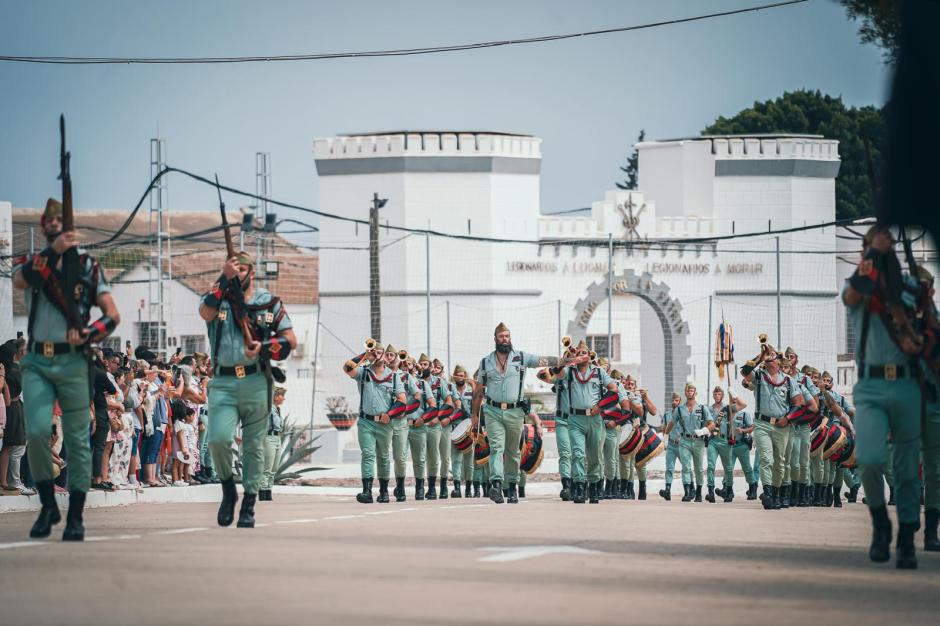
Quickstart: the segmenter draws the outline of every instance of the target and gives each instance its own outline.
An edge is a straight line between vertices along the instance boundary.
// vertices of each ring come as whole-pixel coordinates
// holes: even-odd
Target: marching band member
[[[431,361],[427,355],[421,354],[417,362],[417,396],[420,401],[420,407],[414,414],[414,419],[409,425],[408,444],[411,451],[412,462],[415,479],[415,500],[425,500],[424,476],[427,476],[429,448],[427,423],[436,420],[437,403],[431,384]],[[437,453],[435,448],[434,456],[436,459]]]
[[[697,390],[695,385],[690,382],[685,385],[684,390],[686,401],[677,408],[677,420],[680,431],[680,457],[682,464],[683,485],[685,493],[681,501],[686,502],[691,501],[702,502],[702,485],[704,481],[703,459],[705,448],[705,438],[714,426],[710,411],[707,406],[698,402],[696,398]],[[692,470],[693,466],[695,474],[695,483],[692,482]]]
[[[571,451],[569,433],[569,413],[568,396],[565,380],[557,380],[548,368],[543,368],[537,373],[537,377],[544,382],[551,385],[556,400],[555,419],[555,432],[559,461],[559,470],[562,486],[559,496],[562,501],[569,501],[571,497],[572,486],[571,475]],[[562,337],[562,345],[565,349],[563,356],[571,357],[575,355],[576,349],[572,346],[570,337]]]
[[[710,503],[715,503],[715,470],[718,458],[720,458],[724,475],[723,480],[723,487],[717,492],[726,502],[731,502],[733,498],[733,477],[734,459],[732,455],[732,442],[737,445],[737,435],[735,427],[731,425],[730,414],[736,415],[747,406],[742,398],[730,396],[728,405],[724,404],[724,391],[719,385],[713,389],[713,403],[709,408],[717,430],[714,435],[709,438],[707,448],[707,463],[706,476],[708,492],[705,498]],[[749,461],[746,468],[750,469]]]
[[[460,365],[456,365],[453,372],[453,394],[456,421],[452,421],[452,426],[456,426],[464,419],[468,419],[472,411],[473,386],[468,382],[467,373],[464,367]],[[461,481],[465,479],[465,497],[471,497],[471,484],[474,469],[473,446],[462,452],[453,447],[451,451],[452,465],[452,474],[454,482],[454,489],[450,495],[454,498],[461,498]]]
[[[404,389],[406,396],[406,409],[403,415],[392,420],[392,439],[391,444],[394,475],[396,484],[393,492],[396,502],[406,502],[405,482],[407,463],[409,423],[412,419],[413,411],[420,406],[420,394],[417,387],[417,379],[413,376],[414,366],[414,359],[408,355],[406,350],[402,349],[397,352],[391,346],[385,350],[389,368],[398,375],[400,383],[399,388]]]
[[[448,499],[447,486],[447,477],[450,470],[452,419],[455,403],[453,389],[451,384],[444,375],[443,363],[435,358],[432,364],[432,374],[435,380],[432,386],[437,394],[439,411],[438,441],[439,470],[436,475],[440,477],[440,484],[439,499]],[[431,487],[433,490],[433,482],[431,482]],[[430,477],[429,482],[434,480]]]
[[[667,411],[663,418],[662,434],[668,437],[665,458],[665,485],[663,490],[660,490],[659,495],[667,501],[671,501],[671,487],[673,480],[674,470],[676,461],[679,457],[680,437],[680,431],[677,427],[677,419],[678,415],[677,411],[682,401],[680,394],[673,392],[671,398],[671,409]]]
[[[793,423],[790,428],[790,442],[787,448],[784,476],[781,492],[781,507],[785,508],[798,506],[805,492],[802,488],[804,473],[809,467],[810,432],[808,424],[799,424]],[[817,398],[819,391],[812,382],[809,377],[797,370],[798,356],[792,348],[787,347],[782,362],[782,369],[795,383],[803,398],[803,407],[811,413],[816,414],[819,408]]]
[[[635,497],[639,500],[646,500],[646,484],[647,472],[646,465],[636,468],[635,455],[624,459],[621,455],[620,460],[621,484],[620,491],[626,499],[634,499],[633,476],[637,477],[639,490]],[[623,383],[628,393],[633,393],[639,411],[634,413],[637,417],[633,426],[641,428],[647,426],[648,416],[657,414],[657,407],[649,397],[646,389],[637,389],[637,381],[630,374],[624,378]]]

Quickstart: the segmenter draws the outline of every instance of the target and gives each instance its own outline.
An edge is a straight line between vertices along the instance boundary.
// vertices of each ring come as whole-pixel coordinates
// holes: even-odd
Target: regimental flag
[[[734,363],[733,330],[731,324],[723,320],[716,331],[715,348],[715,355],[714,359],[718,372],[719,379],[725,378],[725,366]]]

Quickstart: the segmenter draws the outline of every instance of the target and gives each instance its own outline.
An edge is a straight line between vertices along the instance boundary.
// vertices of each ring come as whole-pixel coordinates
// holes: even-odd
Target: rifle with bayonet
[[[65,312],[69,329],[81,332],[84,325],[78,305],[82,287],[79,280],[80,263],[78,251],[75,246],[65,251],[62,260],[63,283],[62,292],[65,302]],[[60,173],[58,178],[62,181],[62,233],[75,230],[70,171],[70,153],[66,149],[66,139],[64,115],[60,115]]]
[[[244,294],[240,278],[237,276],[228,281],[228,287],[226,293],[226,297],[229,301],[237,325],[241,331],[246,348],[250,345],[258,341],[251,328],[245,309]],[[231,233],[225,210],[225,205],[221,195],[221,189],[217,174],[215,179],[219,202],[219,207],[223,226],[227,255],[227,260],[237,256],[235,251]]]

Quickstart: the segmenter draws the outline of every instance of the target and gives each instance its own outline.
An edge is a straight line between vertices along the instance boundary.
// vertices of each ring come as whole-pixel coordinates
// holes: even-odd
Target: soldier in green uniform
[[[421,354],[417,363],[416,373],[417,395],[420,401],[419,409],[414,414],[414,419],[409,422],[408,443],[411,452],[413,472],[415,477],[415,500],[425,500],[425,476],[429,475],[428,470],[429,443],[428,436],[428,423],[436,421],[437,401],[431,385],[431,361],[427,355]],[[436,459],[437,453],[435,448],[434,455]]]
[[[467,370],[461,365],[456,365],[453,372],[453,394],[455,413],[451,425],[455,427],[470,416],[472,409],[473,389],[472,384],[468,382]],[[468,449],[462,452],[453,447],[451,451],[452,467],[452,474],[454,482],[454,488],[450,495],[455,498],[461,498],[461,481],[465,481],[465,497],[471,497],[471,485],[473,478],[474,462],[472,444]]]
[[[730,476],[733,484],[733,474],[735,461],[739,462],[742,468],[742,472],[749,485],[747,496],[747,500],[753,500],[757,498],[757,487],[756,480],[752,479],[753,471],[750,460],[750,450],[753,444],[754,421],[752,416],[747,410],[734,410],[733,425],[734,443],[729,448],[730,463],[726,472]],[[727,503],[733,499],[733,489],[716,490],[716,494],[724,498]],[[739,406],[739,402],[735,402],[734,406]]]
[[[604,460],[603,464],[604,474],[606,481],[601,497],[608,499],[620,496],[617,488],[621,480],[621,470],[631,469],[623,461],[619,451],[619,441],[622,425],[628,422],[635,428],[639,427],[642,408],[639,403],[639,399],[635,393],[628,391],[622,381],[623,375],[618,371],[610,372],[609,362],[606,358],[598,359],[598,365],[606,371],[616,383],[617,403],[611,412],[606,411],[602,414],[604,427],[603,456]],[[632,476],[630,482],[630,500],[636,496],[632,492]]]
[[[571,471],[571,451],[569,433],[569,407],[567,403],[568,397],[565,380],[556,380],[547,367],[539,370],[537,377],[544,382],[551,385],[556,400],[555,411],[555,435],[559,461],[558,460],[559,471],[562,487],[559,496],[562,501],[570,501],[572,488]],[[570,344],[570,338],[564,338],[566,349],[564,355],[569,357],[574,356],[575,350]]]
[[[693,501],[702,502],[702,485],[704,481],[704,469],[703,464],[705,448],[705,438],[712,429],[714,424],[709,408],[696,400],[697,391],[695,385],[690,382],[685,385],[684,393],[686,401],[676,409],[678,427],[680,431],[680,445],[679,449],[682,466],[682,472],[684,491],[683,502]],[[694,485],[692,471],[694,466],[695,478]]]
[[[266,434],[271,403],[271,381],[270,360],[283,360],[297,344],[290,319],[280,299],[263,288],[254,286],[254,262],[247,253],[241,252],[226,261],[219,279],[203,297],[199,306],[199,314],[206,321],[215,375],[209,385],[208,402],[211,418],[207,435],[214,466],[222,484],[223,495],[216,521],[221,527],[232,524],[238,496],[233,474],[233,444],[239,423],[242,431],[243,496],[237,526],[245,528],[255,527],[254,508],[263,467],[263,441]],[[238,320],[239,315],[246,316],[253,335],[259,338],[246,342]],[[240,291],[243,302],[236,294]]]
[[[827,413],[830,417],[830,425],[842,425],[851,437],[855,436],[854,424],[848,412],[850,406],[844,396],[831,389],[827,389],[822,396],[824,404],[827,404]],[[824,489],[824,506],[842,507],[841,490],[845,469],[831,460],[824,460],[826,467]]]
[[[91,483],[91,456],[89,443],[90,369],[85,344],[102,340],[116,328],[120,317],[103,270],[95,259],[84,251],[78,250],[78,281],[72,294],[65,292],[65,278],[62,262],[67,251],[78,246],[76,231],[62,229],[62,204],[50,198],[41,219],[41,228],[49,244],[38,253],[19,258],[13,264],[13,286],[26,291],[26,303],[29,311],[27,354],[21,361],[24,412],[29,466],[42,506],[29,535],[34,538],[49,537],[52,526],[62,521],[55,498],[53,467],[50,445],[54,402],[59,402],[63,435],[69,456],[68,486],[69,492],[69,507],[62,539],[67,542],[84,540],[83,511],[86,495]],[[102,317],[89,324],[91,310],[95,305],[102,311]]]
[[[565,365],[573,361],[556,357],[540,356],[515,350],[512,345],[510,330],[501,322],[494,331],[495,350],[481,360],[473,399],[472,414],[474,431],[479,428],[481,410],[485,416],[490,448],[490,483],[489,496],[496,503],[503,503],[502,483],[505,478],[509,485],[508,503],[518,503],[517,484],[519,479],[520,441],[525,414],[523,410],[523,387],[526,368],[553,366],[560,374],[559,363]]]
[[[274,388],[271,411],[270,411],[268,427],[263,446],[264,453],[263,464],[263,476],[259,488],[258,501],[273,501],[272,489],[277,468],[278,454],[280,447],[280,435],[283,429],[283,421],[280,408],[283,404],[286,394],[286,389],[278,386]]]
[[[669,502],[671,499],[671,487],[673,480],[674,470],[676,461],[679,457],[680,439],[680,432],[677,428],[677,411],[682,401],[680,394],[673,392],[671,398],[671,408],[663,417],[662,435],[668,437],[665,458],[665,484],[664,489],[659,492],[660,496]]]
[[[810,448],[810,429],[808,424],[792,424],[781,499],[782,507],[797,506],[808,506],[808,487],[803,489],[803,483],[808,480]],[[783,370],[795,383],[803,398],[803,407],[811,413],[816,414],[819,410],[818,400],[819,390],[808,375],[809,367],[804,373],[797,369],[798,357],[794,350],[788,346],[784,354]]]
[[[407,463],[409,422],[412,415],[406,407],[405,414],[392,420],[392,450],[393,468],[396,484],[393,492],[396,502],[406,502],[405,483]],[[401,350],[396,354],[393,346],[391,350],[386,349],[386,358],[389,368],[396,373],[400,381],[399,388],[404,389],[406,396],[406,404],[413,407],[420,406],[416,380],[412,373],[414,368],[414,362],[405,350]],[[406,357],[401,360],[400,356]]]
[[[607,391],[617,394],[617,383],[601,368],[590,363],[590,357],[587,345],[583,341],[578,345],[575,359],[578,367],[556,368],[552,371],[557,379],[564,380],[570,414],[569,429],[572,451],[572,478],[575,486],[573,502],[584,503],[586,498],[592,503],[598,503],[601,495],[600,485],[603,463],[604,426],[600,415],[603,409],[599,404]]]
[[[789,444],[789,424],[787,418],[791,406],[803,406],[804,398],[795,382],[782,371],[777,352],[767,344],[761,354],[762,365],[755,360],[748,361],[741,370],[745,386],[753,391],[755,396],[755,421],[754,440],[760,456],[760,477],[763,487],[761,500],[765,510],[781,509],[780,493],[784,472],[788,469],[785,464],[787,448]]]
[[[742,398],[730,396],[728,406],[723,403],[724,391],[719,385],[713,389],[713,396],[714,402],[709,408],[715,428],[708,441],[706,477],[708,492],[704,499],[711,503],[716,503],[715,476],[715,471],[717,460],[721,460],[723,472],[723,487],[718,491],[718,495],[723,498],[724,502],[731,502],[734,496],[733,487],[734,458],[732,450],[736,447],[738,435],[736,429],[736,425],[732,425],[728,414],[733,412],[735,418],[746,407],[746,403]],[[749,461],[746,468],[750,469]],[[749,451],[745,448],[745,454]]]
[[[626,458],[620,457],[621,485],[620,491],[625,499],[631,499],[646,500],[647,496],[646,489],[647,469],[645,465],[637,469],[635,461],[635,455]],[[637,389],[637,380],[628,374],[623,380],[624,386],[629,394],[633,395],[635,415],[634,428],[648,427],[648,417],[656,415],[658,410],[645,389]],[[634,475],[638,481],[638,491],[635,495],[633,483]]]
[[[378,474],[379,488],[378,503],[389,503],[388,487],[390,468],[390,450],[392,435],[392,421],[403,419],[405,412],[406,390],[399,375],[387,366],[386,349],[380,344],[376,344],[366,357],[368,365],[357,364],[349,370],[350,361],[344,367],[344,371],[358,383],[360,399],[359,419],[357,423],[358,441],[361,452],[361,477],[363,490],[356,497],[359,503],[373,503],[372,491],[374,474]]]
[[[439,469],[436,475],[440,477],[439,484],[440,489],[438,498],[443,499],[448,499],[447,484],[447,477],[450,471],[451,449],[452,416],[454,407],[453,388],[444,373],[443,363],[435,358],[432,364],[432,374],[435,379],[434,388],[437,394],[439,411],[438,449]],[[431,481],[431,490],[435,486]],[[433,477],[428,480],[433,481]]]
[[[857,269],[843,289],[842,298],[857,331],[855,350],[858,378],[853,395],[857,409],[856,458],[873,525],[873,535],[869,555],[872,561],[883,562],[890,559],[891,525],[884,499],[883,477],[887,454],[887,438],[889,434],[894,448],[893,466],[899,528],[896,548],[897,568],[917,568],[913,536],[919,526],[920,486],[918,478],[918,455],[920,444],[919,412],[922,392],[916,378],[918,365],[900,345],[909,346],[910,338],[898,318],[905,314],[900,307],[900,266],[893,249],[894,241],[888,228],[876,225],[866,233],[862,258]]]

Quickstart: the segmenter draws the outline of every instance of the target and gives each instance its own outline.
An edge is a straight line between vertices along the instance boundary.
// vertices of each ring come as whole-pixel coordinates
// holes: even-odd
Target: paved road
[[[0,621],[6,626],[53,624],[80,625],[257,624],[502,624],[524,625],[583,624],[846,624],[935,624],[940,611],[940,554],[920,554],[921,570],[899,573],[892,564],[877,566],[867,561],[868,514],[860,503],[840,510],[808,508],[767,513],[751,502],[685,504],[677,501],[607,502],[595,506],[566,504],[546,495],[531,497],[518,506],[497,505],[478,499],[363,506],[346,497],[278,495],[274,503],[258,503],[259,529],[214,528],[214,505],[194,503],[101,508],[86,512],[89,541],[83,544],[23,541],[34,513],[0,514]]]

